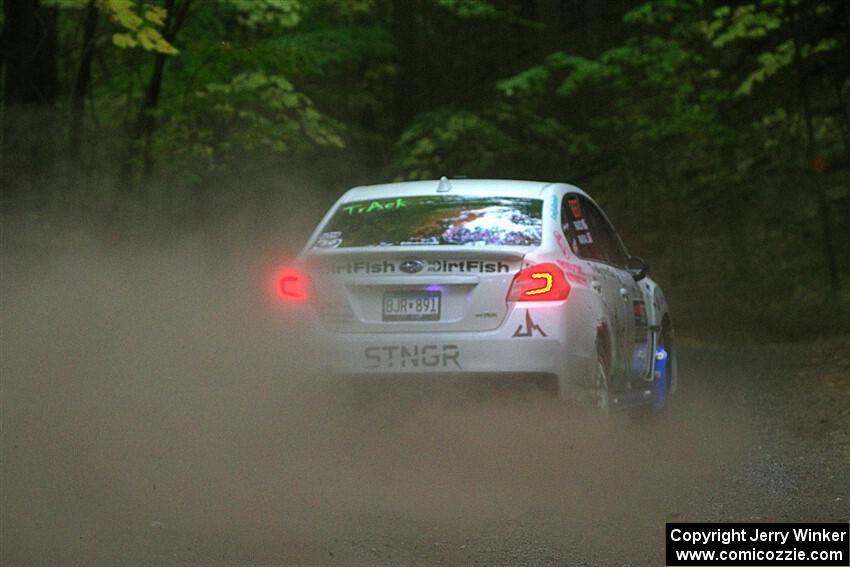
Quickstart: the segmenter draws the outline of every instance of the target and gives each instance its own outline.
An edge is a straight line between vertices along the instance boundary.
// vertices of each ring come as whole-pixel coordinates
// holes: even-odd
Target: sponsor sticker
[[[361,214],[368,214],[376,211],[395,210],[407,207],[407,201],[403,198],[396,198],[385,201],[380,201],[378,200],[372,201],[368,204],[352,205],[343,207],[343,210],[350,216]]]
[[[561,252],[565,256],[569,256],[569,248],[561,231],[555,230],[553,232],[553,236],[556,243]]]
[[[566,275],[567,278],[570,282],[582,285],[587,285],[587,278],[580,274],[569,272],[567,272]]]
[[[315,247],[320,248],[336,248],[342,243],[341,232],[337,231],[332,232],[326,232],[321,234],[315,243]]]
[[[529,310],[526,310],[525,321],[525,325],[520,324],[512,336],[515,338],[522,338],[533,337],[535,333],[536,333],[545,338],[547,335],[540,326],[535,323],[532,318]]]
[[[635,326],[640,327],[646,327],[648,323],[647,314],[645,305],[645,301],[633,301],[633,313]]]
[[[498,261],[468,260],[439,260],[417,261],[411,260],[397,261],[385,260],[378,262],[357,261],[340,263],[332,265],[330,269],[332,274],[357,274],[406,273],[510,273],[512,268],[509,263]]]
[[[401,263],[399,267],[402,272],[411,274],[421,272],[424,267],[424,262],[417,260],[406,260]]]
[[[462,369],[459,359],[462,353],[456,344],[427,344],[425,345],[380,345],[365,347],[364,354],[369,368],[439,368]]]
[[[584,271],[582,265],[578,264],[564,260],[559,259],[555,262],[567,272],[573,272],[581,274]]]

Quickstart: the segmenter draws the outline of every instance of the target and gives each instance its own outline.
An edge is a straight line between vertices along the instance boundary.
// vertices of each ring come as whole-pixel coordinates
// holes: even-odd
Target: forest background
[[[561,0],[4,0],[2,48],[2,195],[4,251],[62,248],[81,233],[107,243],[140,242],[164,244],[186,234],[213,235],[218,227],[230,227],[229,236],[294,251],[300,244],[282,235],[305,235],[342,190],[357,184],[457,176],[567,181],[585,188],[606,210],[633,253],[646,258],[670,295],[679,326],[730,336],[799,337],[838,334],[850,328],[850,8],[845,0]]]

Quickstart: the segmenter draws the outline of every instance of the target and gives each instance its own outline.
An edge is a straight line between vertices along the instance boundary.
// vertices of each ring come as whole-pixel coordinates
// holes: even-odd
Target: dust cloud
[[[0,560],[5,564],[36,563],[282,563],[483,562],[528,557],[553,560],[569,552],[588,555],[622,553],[655,559],[663,548],[663,519],[681,514],[681,496],[719,482],[718,455],[737,450],[734,420],[709,399],[689,406],[688,413],[641,425],[621,415],[607,417],[531,394],[479,398],[433,383],[419,389],[399,387],[373,399],[357,395],[353,384],[323,374],[316,346],[293,318],[265,292],[264,279],[283,257],[268,243],[263,247],[241,242],[233,231],[214,237],[156,246],[86,240],[41,254],[4,250],[2,261],[2,493],[0,512]],[[634,540],[655,551],[634,553]]]

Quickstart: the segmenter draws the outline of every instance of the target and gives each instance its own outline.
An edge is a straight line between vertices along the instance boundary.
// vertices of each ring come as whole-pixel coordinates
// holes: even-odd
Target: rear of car
[[[345,194],[325,216],[300,255],[300,264],[309,281],[310,302],[320,339],[328,348],[328,361],[333,371],[348,374],[532,373],[566,379],[567,352],[588,352],[588,345],[571,346],[566,321],[582,322],[581,302],[566,301],[572,290],[561,267],[545,258],[549,249],[554,247],[545,183],[526,182],[444,180],[440,182],[413,182],[354,189]],[[292,290],[301,290],[301,282],[292,281]]]
[[[303,304],[313,322],[318,342],[327,352],[321,359],[334,373],[360,375],[465,375],[486,381],[506,376],[529,375],[540,378],[563,398],[593,398],[603,410],[663,404],[678,382],[670,312],[659,285],[646,275],[646,262],[630,255],[608,219],[594,201],[579,188],[566,184],[500,180],[443,180],[412,182],[355,188],[344,194],[321,221],[298,258],[297,268],[278,275],[279,293],[288,301]]]

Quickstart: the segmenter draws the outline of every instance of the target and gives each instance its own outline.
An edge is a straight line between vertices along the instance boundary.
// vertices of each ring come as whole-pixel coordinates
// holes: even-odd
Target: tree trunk
[[[120,181],[126,188],[131,186],[132,160],[132,153],[141,146],[143,167],[142,172],[142,182],[149,180],[153,166],[151,151],[151,140],[157,124],[155,113],[158,107],[162,86],[165,64],[169,56],[162,53],[155,53],[153,72],[146,88],[136,119],[136,123],[122,167]],[[175,8],[176,0],[164,0],[164,6],[166,13],[163,36],[168,42],[173,44],[177,34],[185,21],[192,0],[183,0],[179,8]]]
[[[401,133],[408,125],[417,112],[420,93],[420,64],[417,27],[416,19],[419,12],[419,0],[392,0],[392,27],[399,50],[399,64],[400,70],[396,76],[395,87],[395,133]]]
[[[3,125],[2,170],[0,186],[5,204],[20,204],[25,201],[31,204],[42,205],[46,187],[55,159],[55,140],[53,127],[55,118],[53,104],[58,93],[56,7],[42,7],[37,0],[4,0],[4,58],[5,72]]]
[[[798,81],[800,103],[803,114],[806,132],[806,151],[804,169],[804,175],[811,183],[814,189],[818,208],[818,214],[822,235],[824,259],[826,266],[830,288],[834,291],[838,291],[840,284],[838,269],[835,255],[828,199],[825,188],[820,178],[820,174],[814,170],[814,161],[818,157],[806,74],[804,68],[798,40],[795,36],[793,40],[794,52],[794,63]]]
[[[685,206],[682,187],[676,184],[670,171],[670,160],[669,153],[665,148],[656,153],[656,161],[660,155],[659,167],[664,194],[663,198],[670,199],[672,218],[662,220],[665,225],[671,227],[675,235],[671,271],[671,283],[675,286],[689,285],[692,281],[693,269],[693,230],[687,223],[685,216]]]
[[[749,281],[751,263],[748,229],[751,225],[746,215],[754,196],[758,193],[758,184],[753,185],[742,181],[736,171],[736,166],[739,162],[736,146],[728,143],[719,148],[719,154],[716,158],[718,162],[717,168],[723,171],[721,195],[720,195],[728,220],[725,224],[725,235],[736,278],[740,281]],[[720,112],[721,122],[726,125],[731,125],[735,123],[735,112],[727,105],[723,105]],[[741,192],[742,187],[745,192]]]
[[[82,128],[84,117],[85,103],[89,88],[91,73],[91,68],[94,52],[94,37],[98,20],[98,11],[94,0],[89,0],[84,23],[83,42],[79,63],[71,96],[71,108],[69,120],[68,141],[68,154],[72,170],[76,174],[81,170],[80,153],[82,138]]]
[[[838,107],[839,123],[845,155],[850,161],[850,116],[848,116],[847,107],[843,92],[843,83],[846,79],[834,72],[830,74],[830,78],[834,92]]]

